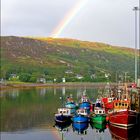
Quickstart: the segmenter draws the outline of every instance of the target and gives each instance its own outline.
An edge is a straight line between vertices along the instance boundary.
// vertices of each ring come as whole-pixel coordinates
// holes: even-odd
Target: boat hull
[[[71,125],[71,121],[67,121],[69,122],[62,123],[58,122],[60,123],[56,122],[55,124],[55,127],[59,130],[61,131],[66,129]]]
[[[120,128],[125,129],[129,129],[136,125],[137,121],[137,116],[136,112],[127,110],[125,111],[121,111],[110,114],[109,119],[109,123],[114,126]]]
[[[59,115],[55,115],[55,122],[58,123],[64,123],[71,122],[71,116]]]
[[[135,138],[136,136],[137,138],[137,128],[136,124],[133,128],[127,129],[125,129],[119,128],[110,124],[109,125],[109,130],[112,136],[112,138],[115,138],[121,140],[134,140]]]
[[[89,118],[86,116],[80,115],[76,115],[78,116],[74,116],[72,119],[73,122],[76,123],[84,123],[89,122]]]
[[[92,117],[91,118],[91,122],[96,123],[102,124],[106,122],[106,116],[104,115],[96,115]]]
[[[88,127],[88,123],[74,123],[72,124],[73,130],[73,131],[77,131],[78,133],[83,134],[84,132]]]

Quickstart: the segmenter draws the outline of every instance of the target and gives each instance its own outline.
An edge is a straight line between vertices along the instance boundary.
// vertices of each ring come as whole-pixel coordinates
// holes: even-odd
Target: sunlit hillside
[[[63,77],[65,77],[67,81],[71,82],[74,81],[87,81],[94,82],[110,80],[112,81],[119,80],[123,80],[124,73],[128,72],[127,73],[127,80],[133,80],[134,76],[134,50],[129,48],[120,47],[112,46],[108,44],[94,42],[90,42],[71,39],[38,38],[24,37],[16,37],[11,36],[7,37],[1,37],[1,78],[5,78],[9,79],[11,74],[15,74],[19,76],[21,81],[27,81],[34,82],[40,77],[44,77],[48,82],[58,79],[55,81],[60,82]],[[108,74],[108,79],[104,76]],[[24,79],[24,76],[29,77]],[[81,76],[83,78],[78,78]]]

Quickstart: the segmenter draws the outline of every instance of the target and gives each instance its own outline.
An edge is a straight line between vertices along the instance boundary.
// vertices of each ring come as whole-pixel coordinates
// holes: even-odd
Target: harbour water
[[[84,87],[70,88],[62,87],[60,88],[42,88],[20,89],[13,89],[2,91],[0,95],[1,105],[1,113],[0,117],[1,125],[1,140],[140,140],[140,137],[138,132],[140,129],[140,127],[138,126],[132,130],[129,131],[129,135],[126,130],[122,135],[117,136],[118,132],[115,129],[115,133],[111,131],[110,127],[106,124],[106,125],[102,127],[93,125],[88,123],[83,133],[79,133],[77,129],[75,131],[72,124],[67,125],[62,128],[55,126],[54,115],[57,111],[57,108],[62,107],[67,96],[73,96],[74,101],[78,102],[84,90],[89,97],[93,103],[96,99],[100,90],[104,89],[98,89],[90,87],[91,88]]]

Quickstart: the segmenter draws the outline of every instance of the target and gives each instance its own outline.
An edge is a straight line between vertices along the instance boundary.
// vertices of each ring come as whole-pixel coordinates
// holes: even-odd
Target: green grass
[[[95,71],[94,72],[97,76],[101,76],[105,73],[109,73],[114,76],[111,77],[113,81],[116,73],[123,74],[127,71],[130,76],[134,79],[134,50],[129,48],[118,47],[107,44],[96,42],[81,41],[72,39],[63,39],[45,38],[17,37],[1,37],[2,43],[1,51],[2,55],[1,62],[2,75],[8,72],[15,73],[31,73],[38,72],[43,74],[46,69],[48,72],[48,77],[54,78],[61,77],[65,76],[65,71],[69,69],[73,71],[74,75],[69,75],[70,78],[74,78],[76,74],[81,74],[84,76],[90,76],[89,70]],[[8,42],[9,46],[6,42]]]

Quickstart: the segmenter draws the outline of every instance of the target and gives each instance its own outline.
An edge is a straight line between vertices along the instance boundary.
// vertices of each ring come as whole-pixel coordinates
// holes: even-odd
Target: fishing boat
[[[121,129],[129,129],[133,127],[137,124],[137,113],[136,111],[131,109],[131,97],[128,93],[127,83],[126,85],[125,83],[125,85],[121,90],[119,89],[118,95],[119,95],[116,100],[113,101],[113,112],[109,114],[109,121],[110,125],[117,127]]]
[[[94,110],[94,114],[95,113],[91,118],[91,120],[90,118],[91,122],[102,124],[106,122],[106,118],[105,109],[104,108],[100,108],[96,107]]]
[[[125,129],[129,129],[133,127],[137,124],[137,112],[133,110],[130,109],[130,101],[128,100],[116,100],[114,101],[114,105],[113,114],[112,112],[109,116],[109,121],[110,125],[114,126],[118,128]]]
[[[81,99],[81,101],[79,107],[79,108],[84,109],[88,109],[86,110],[90,111],[90,102],[87,96],[88,95],[83,95]]]
[[[106,111],[111,110],[113,109],[113,105],[114,97],[104,97],[102,98],[103,106],[106,110]]]
[[[69,122],[62,123],[58,123],[56,122],[54,126],[57,130],[62,131],[68,131],[69,126],[71,125],[71,121],[67,121]]]
[[[73,115],[71,111],[71,109],[65,108],[58,108],[58,112],[59,113],[55,114],[55,122],[58,123],[66,123],[72,120],[71,119],[71,118]]]
[[[72,121],[76,123],[84,123],[89,122],[88,111],[85,109],[78,109],[76,114],[77,115],[73,116]]]
[[[103,107],[102,109],[103,105],[101,100],[97,98],[95,104],[94,110],[94,114],[92,115],[90,121],[91,119],[91,122],[102,124],[103,123],[106,121],[106,117],[105,110]]]
[[[134,140],[137,136],[138,131],[136,126],[130,129],[122,129],[115,126],[113,126],[109,124],[109,130],[112,136],[112,139],[115,140]]]
[[[73,97],[67,97],[66,103],[65,106],[66,108],[75,109],[76,107],[76,105],[72,98]]]
[[[104,132],[104,131],[106,128],[106,123],[98,124],[100,123],[95,123],[91,122],[90,124],[93,130],[94,129],[95,129],[99,131],[100,132]]]
[[[97,98],[95,103],[95,107],[99,107],[102,108],[103,106],[103,105],[101,100]]]
[[[75,131],[79,134],[87,134],[87,131],[85,130],[87,130],[89,125],[87,124],[89,123],[73,123],[72,126],[74,133]]]
[[[67,100],[65,104],[65,107],[71,109],[71,113],[75,114],[73,113],[75,113],[77,107],[74,101],[73,101],[72,97],[67,97]]]

